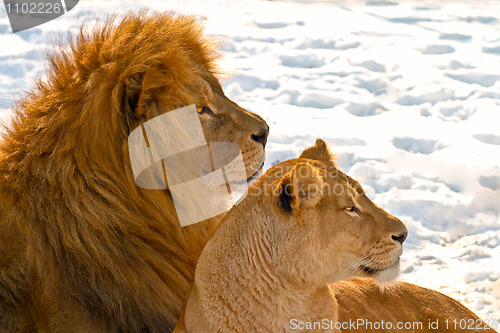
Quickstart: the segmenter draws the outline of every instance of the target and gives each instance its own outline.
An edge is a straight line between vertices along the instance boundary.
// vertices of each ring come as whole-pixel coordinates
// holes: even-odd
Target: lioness
[[[369,277],[384,283],[394,280],[399,274],[399,260],[407,231],[402,222],[371,202],[357,182],[336,168],[326,144],[319,139],[314,146],[304,151],[300,158],[283,162],[272,168],[249,190],[247,197],[230,211],[207,244],[200,257],[190,291],[186,299],[183,312],[175,332],[199,333],[218,332],[289,332],[303,331],[340,332],[459,332],[460,326],[455,327],[452,319],[475,319],[473,328],[461,332],[494,332],[465,307],[441,294],[406,283],[399,283],[386,293],[381,291],[372,279],[357,279],[331,287],[330,283],[354,276]],[[430,320],[449,318],[448,325],[442,321],[437,328],[429,327]],[[380,303],[363,304],[363,300],[377,299]],[[420,322],[423,326],[403,326],[412,322]],[[360,318],[372,324],[361,325]]]
[[[50,67],[44,80],[38,80],[35,88],[15,105],[12,123],[6,128],[0,148],[0,332],[169,332],[175,327],[199,254],[221,217],[183,228],[179,224],[170,191],[141,189],[136,185],[130,163],[127,140],[131,131],[154,117],[178,108],[196,104],[206,140],[236,143],[241,148],[248,180],[258,176],[264,162],[268,127],[263,119],[239,106],[226,97],[216,77],[217,45],[203,34],[198,18],[169,13],[157,14],[129,14],[119,21],[111,19],[96,28],[86,27],[65,46],[49,56]]]

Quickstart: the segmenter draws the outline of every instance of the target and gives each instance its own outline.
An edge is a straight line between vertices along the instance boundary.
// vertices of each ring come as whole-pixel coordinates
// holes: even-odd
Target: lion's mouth
[[[360,265],[360,267],[359,268],[365,273],[369,275],[374,275],[377,273],[379,273],[387,270],[399,264],[400,260],[400,258],[398,258],[394,263],[382,269],[370,267],[364,265]]]
[[[247,178],[246,182],[249,184],[253,183],[255,180],[259,178],[262,173],[264,165],[264,162],[262,162],[258,169],[249,177]]]
[[[262,175],[262,174],[264,163],[261,163],[261,164],[257,170],[249,177],[246,179],[238,181],[234,180],[233,180],[229,183],[233,184],[240,185],[245,185],[249,186]]]

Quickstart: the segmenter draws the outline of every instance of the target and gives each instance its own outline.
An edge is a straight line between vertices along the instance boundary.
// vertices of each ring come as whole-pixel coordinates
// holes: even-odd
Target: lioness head
[[[304,151],[299,159],[292,160],[281,163],[269,170],[249,191],[248,198],[240,207],[236,206],[234,214],[253,215],[264,227],[263,241],[268,252],[272,267],[276,268],[278,275],[300,284],[311,285],[329,283],[354,276],[372,277],[382,282],[391,281],[399,275],[399,260],[403,249],[402,245],[407,235],[407,229],[401,221],[373,203],[365,194],[361,185],[337,168],[325,143],[319,139],[314,146]]]
[[[407,231],[402,222],[376,205],[367,198],[360,184],[338,169],[328,148],[323,140],[317,140],[316,145],[305,150],[299,158],[283,162],[268,170],[249,190],[245,199],[230,210],[203,250],[196,267],[195,277],[175,332],[257,331],[284,332],[291,331],[290,320],[296,318],[313,322],[327,318],[336,321],[337,315],[337,304],[327,284],[354,276],[371,277],[382,282],[389,282],[395,279],[399,273],[399,260]]]

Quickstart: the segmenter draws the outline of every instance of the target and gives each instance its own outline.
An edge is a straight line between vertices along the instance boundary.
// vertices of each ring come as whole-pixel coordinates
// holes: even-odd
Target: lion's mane
[[[198,19],[171,14],[142,14],[130,14],[121,20],[109,19],[95,29],[83,28],[77,37],[48,56],[50,64],[45,79],[39,79],[33,89],[16,104],[12,121],[5,129],[0,150],[0,325],[15,330],[43,330],[43,327],[30,327],[34,321],[48,321],[58,313],[73,316],[74,332],[85,326],[106,331],[133,331],[166,332],[174,327],[198,256],[217,223],[216,219],[184,228],[178,226],[172,200],[167,191],[139,189],[135,184],[128,158],[127,136],[141,121],[155,116],[154,103],[161,103],[173,109],[192,103],[194,99],[192,87],[201,69],[214,73],[214,61],[217,56],[213,41],[204,37]]]

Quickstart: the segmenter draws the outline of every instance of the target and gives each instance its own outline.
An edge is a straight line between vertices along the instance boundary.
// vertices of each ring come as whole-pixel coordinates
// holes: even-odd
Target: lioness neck
[[[208,327],[211,331],[252,332],[297,332],[297,328],[308,323],[333,322],[337,321],[337,305],[328,285],[317,287],[301,287],[279,276],[270,265],[269,240],[259,225],[232,222],[230,227],[224,223],[207,245],[200,259],[191,292],[186,304],[185,313],[186,332],[209,332]],[[324,324],[317,332],[340,332],[333,329],[333,325],[326,328]],[[234,227],[238,228],[235,233]]]

